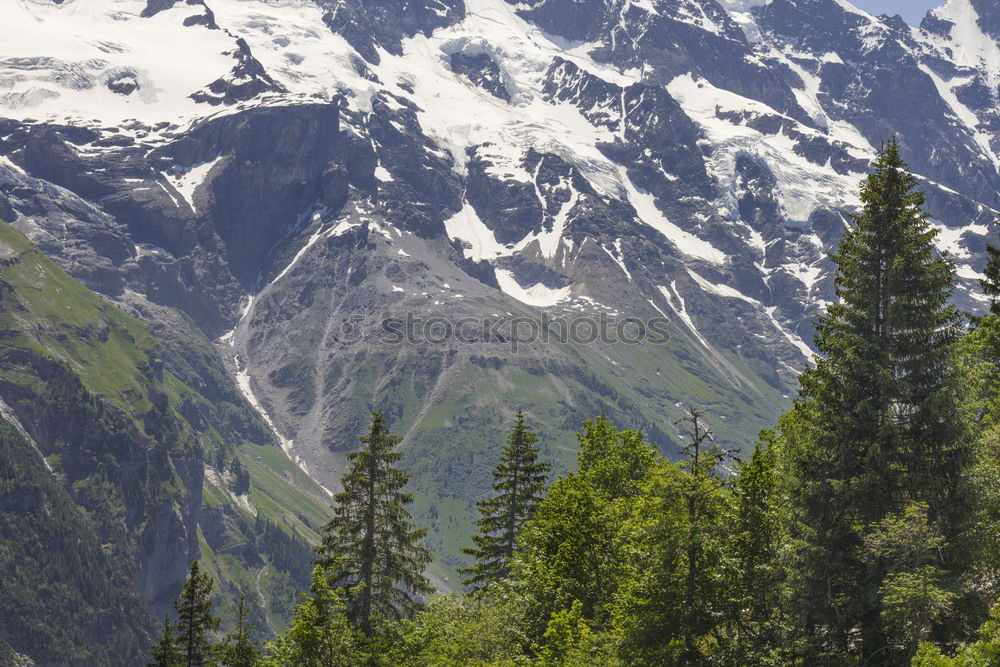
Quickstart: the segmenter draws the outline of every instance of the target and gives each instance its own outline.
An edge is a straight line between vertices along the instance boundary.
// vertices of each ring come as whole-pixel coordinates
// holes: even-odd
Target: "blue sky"
[[[912,25],[918,25],[928,10],[945,4],[945,0],[852,0],[854,5],[875,15],[884,14],[892,15],[899,14]]]

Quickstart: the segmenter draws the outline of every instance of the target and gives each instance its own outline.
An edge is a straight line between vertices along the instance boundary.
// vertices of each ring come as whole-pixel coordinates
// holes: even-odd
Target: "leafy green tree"
[[[359,439],[365,447],[348,455],[352,467],[342,479],[343,491],[335,495],[334,516],[325,528],[322,542],[318,549],[320,562],[331,569],[333,586],[341,591],[346,602],[347,617],[370,639],[380,624],[395,621],[410,614],[418,605],[417,597],[433,591],[422,572],[430,560],[430,553],[421,543],[426,531],[414,529],[408,507],[413,497],[403,491],[409,476],[404,470],[393,467],[402,456],[395,448],[401,439],[390,434],[381,411],[373,411],[369,433]]]
[[[1000,667],[1000,605],[993,608],[989,618],[979,629],[979,635],[976,640],[960,645],[952,656],[948,656],[930,642],[925,642],[921,644],[911,664],[915,667]]]
[[[442,667],[464,667],[468,665],[507,665],[528,663],[530,642],[525,631],[525,598],[502,582],[477,595],[436,596],[410,620],[404,620],[399,627],[399,640],[394,642],[387,663],[404,667],[422,667],[427,664]]]
[[[147,667],[180,667],[184,664],[181,649],[174,628],[169,622],[169,618],[165,617],[162,631],[155,641],[150,649],[151,662],[147,662]]]
[[[588,420],[583,423],[583,431],[577,434],[580,450],[578,457],[578,471],[585,476],[599,493],[608,499],[633,497],[640,494],[646,481],[658,462],[656,450],[645,442],[642,432],[630,429],[619,430],[603,415],[594,420]]]
[[[182,656],[181,666],[190,667],[203,667],[214,664],[211,636],[220,627],[220,619],[213,615],[212,589],[213,582],[210,576],[200,572],[197,560],[191,564],[188,576],[181,593],[175,604],[178,619],[175,627]]]
[[[244,596],[241,592],[237,608],[237,624],[234,631],[224,636],[216,649],[220,664],[226,667],[255,667],[260,664],[261,654],[259,643],[251,637],[255,627],[247,622],[247,615],[248,611]]]
[[[633,525],[629,519],[643,502],[643,490],[662,461],[638,431],[618,429],[604,416],[585,423],[578,437],[580,443],[579,470],[557,479],[522,532],[519,549],[512,570],[528,601],[529,637],[540,644],[552,614],[570,609],[576,601],[580,603],[582,616],[599,634],[610,628],[612,607],[622,585],[633,577],[636,564],[630,548],[632,533],[625,527]]]
[[[593,632],[583,617],[581,603],[575,600],[568,609],[560,610],[552,613],[543,636],[543,644],[533,646],[537,657],[536,664],[548,667],[573,667],[586,665],[590,667],[611,667],[623,664],[608,648],[612,648],[601,634]]]
[[[331,587],[329,582],[333,572],[318,564],[313,570],[310,592],[302,595],[302,600],[295,610],[291,625],[286,632],[267,645],[270,658],[264,663],[270,667],[353,667],[366,662],[354,629],[346,614],[346,609],[341,591]]]
[[[886,564],[887,574],[880,589],[881,611],[894,651],[899,654],[900,662],[907,664],[916,652],[918,644],[928,636],[935,622],[949,611],[958,596],[946,586],[946,573],[941,566],[940,556],[946,545],[934,526],[928,522],[928,507],[925,503],[914,502],[907,505],[902,512],[888,516],[872,528],[864,538],[864,549],[869,563],[881,558]]]
[[[732,496],[720,466],[729,456],[715,444],[699,410],[692,408],[684,420],[689,426],[689,440],[683,451],[685,456],[679,464],[667,463],[660,466],[645,487],[640,501],[622,529],[627,538],[633,566],[618,593],[614,613],[615,621],[622,634],[622,655],[630,665],[689,665],[704,664],[717,659],[732,578],[728,573],[729,525],[732,521]]]
[[[477,523],[480,533],[472,537],[477,547],[462,550],[475,558],[475,565],[458,572],[470,575],[463,583],[475,589],[481,589],[509,576],[511,560],[517,547],[517,539],[525,522],[530,519],[542,497],[550,467],[548,463],[538,461],[537,437],[524,422],[523,413],[519,410],[499,463],[493,474],[495,495],[477,503],[481,516]]]
[[[832,259],[838,266],[836,285],[838,299],[820,320],[816,343],[823,357],[801,375],[801,395],[787,424],[796,442],[789,448],[795,481],[790,495],[795,543],[794,606],[809,658],[856,655],[872,660],[888,646],[879,593],[887,575],[885,560],[864,561],[862,545],[864,527],[876,524],[902,503],[915,499],[927,503],[930,521],[938,524],[949,546],[948,566],[961,569],[961,537],[967,527],[968,499],[963,477],[971,456],[956,415],[953,355],[960,314],[948,301],[955,281],[952,262],[935,251],[935,232],[922,209],[923,199],[894,142],[883,145],[861,190],[862,212],[854,218]]]
[[[968,474],[968,481],[975,501],[974,516],[970,533],[975,557],[969,577],[978,583],[977,588],[987,606],[1000,598],[1000,578],[996,573],[1000,572],[1000,316],[991,314],[977,320],[976,326],[963,337],[959,356],[963,391],[961,416],[971,425],[974,436],[974,462]]]

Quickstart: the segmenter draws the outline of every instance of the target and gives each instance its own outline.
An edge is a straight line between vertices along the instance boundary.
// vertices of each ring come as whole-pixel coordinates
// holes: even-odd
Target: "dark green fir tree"
[[[509,576],[511,560],[517,548],[517,538],[525,522],[530,519],[542,497],[550,468],[549,464],[538,460],[537,438],[525,422],[522,413],[519,409],[498,466],[493,473],[493,488],[495,495],[477,503],[481,516],[477,523],[480,532],[472,538],[476,546],[462,550],[475,559],[475,564],[458,572],[469,576],[462,582],[476,591]]]
[[[225,667],[255,667],[260,664],[261,654],[259,642],[253,639],[254,626],[247,621],[248,611],[244,595],[240,593],[237,609],[237,625],[233,631],[224,636],[217,648],[219,664]]]
[[[215,664],[212,649],[211,635],[219,629],[220,619],[213,615],[212,589],[213,582],[210,576],[200,572],[198,561],[194,561],[190,568],[188,578],[179,597],[175,603],[178,619],[175,627],[182,658],[181,664],[185,667],[204,667]]]
[[[318,549],[321,564],[332,569],[334,587],[343,592],[348,617],[365,636],[372,637],[380,625],[409,615],[419,604],[419,597],[433,591],[422,572],[430,560],[430,552],[421,544],[425,531],[415,529],[407,507],[412,501],[411,495],[403,491],[410,475],[395,466],[402,456],[395,448],[401,439],[391,434],[381,411],[375,410],[368,435],[360,438],[364,448],[348,455],[351,468],[342,478],[343,490],[334,497],[334,516],[325,528],[322,542]]]
[[[683,611],[681,628],[684,642],[683,663],[693,665],[703,663],[705,659],[696,638],[710,633],[720,616],[724,577],[720,575],[718,564],[723,560],[722,525],[726,516],[724,482],[721,467],[731,455],[717,445],[700,409],[690,406],[686,417],[675,424],[689,424],[688,440],[683,449],[684,458],[680,467],[687,472],[682,485],[682,498],[687,521],[684,532],[681,574],[684,581]]]
[[[959,331],[960,313],[949,303],[954,281],[953,263],[934,249],[935,231],[922,208],[924,201],[893,140],[882,147],[861,190],[862,211],[855,216],[832,259],[837,267],[836,300],[820,320],[815,341],[822,356],[801,377],[801,394],[792,412],[783,422],[784,437],[790,442],[792,526],[795,543],[794,601],[807,662],[861,658],[869,664],[893,664],[893,638],[883,616],[883,593],[889,566],[884,558],[863,558],[865,533],[909,501],[926,503],[928,521],[936,526],[950,550],[946,559],[956,571],[961,567],[961,543],[969,508],[962,479],[970,460],[969,439],[963,437],[955,399],[953,350]]]
[[[979,281],[984,294],[990,299],[990,313],[993,315],[1000,315],[1000,249],[991,244],[987,245],[988,258],[987,263],[984,269],[984,278]]]
[[[164,617],[164,622],[162,631],[150,648],[150,655],[151,661],[147,663],[147,667],[180,667],[184,664],[181,650],[174,628],[170,623],[168,617]]]

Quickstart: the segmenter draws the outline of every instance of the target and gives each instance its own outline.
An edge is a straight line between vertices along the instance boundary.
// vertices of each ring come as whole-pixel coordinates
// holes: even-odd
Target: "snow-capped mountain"
[[[745,445],[785,407],[808,355],[814,316],[833,293],[828,252],[840,237],[874,148],[895,134],[924,186],[941,247],[954,255],[962,283],[955,299],[969,310],[983,307],[975,285],[1000,199],[1000,7],[990,0],[950,0],[913,29],[897,18],[874,17],[840,0],[7,0],[0,65],[0,213],[79,279],[145,320],[213,338],[246,396],[266,417],[284,448],[321,483],[332,487],[370,407],[384,406],[405,440],[421,519],[432,527],[439,552],[453,555],[469,526],[470,500],[485,489],[500,437],[513,410],[523,406],[545,437],[550,455],[566,461],[578,421],[603,409],[671,449],[681,403],[705,404],[722,439]],[[670,342],[643,345],[527,342],[511,353],[511,320],[551,318],[666,319]],[[508,329],[475,328],[471,336],[405,345],[385,335],[384,319],[407,314],[452,325],[461,318],[507,323]]]

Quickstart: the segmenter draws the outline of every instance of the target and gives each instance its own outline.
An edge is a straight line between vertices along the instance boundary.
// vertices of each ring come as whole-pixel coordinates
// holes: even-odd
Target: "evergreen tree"
[[[369,434],[360,438],[365,447],[348,455],[352,467],[342,480],[343,491],[335,495],[334,516],[325,528],[322,543],[318,548],[320,563],[332,569],[334,586],[345,594],[348,618],[368,637],[372,637],[380,622],[397,620],[413,611],[417,605],[416,597],[433,591],[422,572],[430,560],[430,552],[421,544],[425,531],[415,529],[406,506],[412,502],[411,495],[402,491],[409,477],[405,471],[393,467],[402,456],[395,448],[401,439],[390,434],[381,411],[373,411]]]
[[[729,603],[729,645],[736,664],[765,664],[764,657],[784,647],[781,607],[781,593],[784,574],[779,558],[785,535],[783,531],[783,500],[779,486],[775,434],[771,431],[763,431],[749,461],[740,463],[733,491],[734,513],[729,557],[732,564],[732,591]]]
[[[463,583],[475,589],[480,589],[509,575],[511,560],[515,552],[517,539],[523,525],[533,514],[542,496],[550,466],[546,463],[538,461],[537,437],[524,422],[523,413],[519,410],[499,463],[493,474],[495,496],[479,502],[478,507],[482,516],[477,523],[481,533],[472,537],[477,547],[462,550],[476,559],[476,565],[458,572],[470,575]]]
[[[861,190],[862,212],[855,217],[832,260],[837,264],[837,299],[819,323],[816,345],[824,356],[801,376],[801,396],[785,423],[795,480],[791,491],[796,544],[795,599],[808,656],[860,654],[861,658],[878,660],[890,643],[882,618],[880,594],[888,571],[885,559],[864,560],[861,550],[865,531],[909,500],[927,503],[929,521],[938,525],[947,544],[951,566],[957,569],[958,543],[968,509],[961,478],[970,458],[955,415],[952,354],[960,314],[948,302],[953,286],[953,263],[936,253],[933,241],[936,233],[922,210],[923,198],[893,142],[883,145]]]
[[[191,564],[188,578],[175,605],[178,616],[176,627],[177,637],[182,657],[181,665],[188,667],[203,667],[214,664],[210,634],[219,629],[220,620],[213,615],[213,605],[211,596],[213,584],[211,577],[200,572],[197,560]]]
[[[147,667],[180,667],[184,664],[181,649],[174,628],[170,623],[168,617],[164,617],[164,624],[162,632],[157,638],[150,649],[151,662],[147,663]]]
[[[984,294],[990,298],[990,313],[993,315],[1000,315],[1000,250],[991,244],[987,245],[988,258],[987,263],[984,269],[984,278],[979,281]]]
[[[681,466],[690,473],[686,478],[684,497],[687,514],[687,528],[685,540],[684,581],[684,643],[686,660],[693,662],[700,658],[700,652],[695,645],[695,635],[706,633],[711,628],[712,617],[718,609],[712,609],[711,601],[717,597],[711,589],[717,579],[706,577],[706,543],[719,539],[712,529],[718,527],[714,520],[719,513],[719,503],[711,502],[719,497],[722,483],[716,473],[719,466],[725,459],[726,453],[716,445],[711,431],[703,421],[703,412],[693,407],[689,407],[689,413],[682,421],[690,424],[690,439],[683,449],[686,459]]]
[[[248,611],[244,596],[241,592],[237,609],[237,625],[234,631],[226,635],[217,647],[217,652],[220,664],[226,667],[256,667],[260,661],[260,652],[259,643],[251,638],[255,627],[247,622],[247,615]]]

